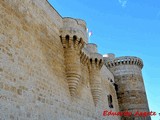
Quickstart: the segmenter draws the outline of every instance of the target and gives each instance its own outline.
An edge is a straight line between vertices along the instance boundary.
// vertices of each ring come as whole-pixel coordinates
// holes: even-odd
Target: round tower
[[[105,64],[107,67],[113,74],[115,78],[115,82],[118,86],[117,94],[118,98],[119,105],[120,111],[128,111],[133,113],[131,114],[133,114],[138,111],[145,112],[149,112],[149,109],[146,94],[143,80],[142,73],[141,69],[143,68],[143,63],[141,59],[136,57],[130,56],[121,57],[115,58],[115,56],[111,55],[109,55],[104,57],[105,61]],[[132,115],[132,117],[126,118],[124,116],[124,119],[131,120],[129,119],[140,120],[150,120],[150,116],[146,117],[147,118],[143,117],[137,116]]]

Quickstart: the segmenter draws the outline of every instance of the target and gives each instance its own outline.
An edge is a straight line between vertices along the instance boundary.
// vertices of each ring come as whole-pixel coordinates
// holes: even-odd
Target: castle
[[[146,117],[138,116],[133,116],[103,115],[104,111],[122,112],[127,111],[134,112],[138,111],[149,112],[149,110],[141,70],[143,66],[143,62],[140,58],[129,56],[120,57],[116,58],[114,54],[107,54],[103,56],[97,52],[97,45],[92,43],[88,43],[86,24],[83,20],[71,18],[64,18],[49,4],[47,0],[1,0],[0,3],[0,70],[0,120],[80,120],[150,120],[150,116]]]

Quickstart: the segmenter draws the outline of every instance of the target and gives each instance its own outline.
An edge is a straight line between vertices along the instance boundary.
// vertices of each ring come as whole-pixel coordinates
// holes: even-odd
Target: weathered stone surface
[[[136,108],[140,106],[146,110],[148,108],[141,72],[142,63],[138,61],[130,62],[135,65],[123,65],[114,69],[115,73],[113,75],[111,72],[103,63],[103,56],[97,53],[97,48],[96,44],[88,44],[86,29],[86,24],[83,20],[71,18],[62,18],[50,5],[47,0],[0,0],[0,119],[5,120],[76,120],[118,120],[121,118],[117,116],[103,116],[103,110],[110,110],[118,112],[119,108]],[[107,95],[111,95],[113,99],[113,108],[109,107]],[[120,91],[117,96],[114,84],[116,82],[120,87]],[[135,101],[133,98],[142,96]],[[130,82],[134,84],[127,84],[126,81]],[[121,97],[124,99],[117,99],[117,97]],[[133,104],[129,104],[129,102],[133,102]]]
[[[100,73],[100,70],[103,64],[101,63],[103,63],[102,59],[104,58],[99,59],[98,60],[96,55],[94,59],[94,56],[92,59],[91,57],[89,63],[90,77],[90,82],[91,90],[93,98],[95,105],[97,105],[97,102],[101,99],[102,89],[102,85]]]
[[[118,86],[117,94],[120,111],[125,111],[127,110],[133,112],[131,113],[135,113],[137,111],[144,111],[149,112],[149,109],[146,95],[143,81],[142,74],[141,70],[143,66],[143,64],[142,60],[136,57],[132,57],[126,56],[127,57],[113,58],[113,56],[110,60],[110,58],[106,59],[105,63],[106,65],[113,74],[115,78],[115,82]],[[134,116],[133,117],[132,115],[131,119],[135,118],[136,119],[142,119]],[[150,117],[144,118],[146,117],[142,118],[145,119],[150,120]],[[127,119],[129,119],[128,117]]]

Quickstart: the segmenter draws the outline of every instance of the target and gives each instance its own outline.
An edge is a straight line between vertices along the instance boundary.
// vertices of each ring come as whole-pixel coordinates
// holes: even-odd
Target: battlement
[[[142,60],[136,57],[125,57],[115,58],[115,54],[108,54],[106,57],[99,54],[97,49],[97,45],[93,43],[88,43],[88,39],[86,23],[83,20],[66,17],[62,17],[51,5],[47,0],[0,0],[1,5],[0,9],[2,16],[0,22],[4,24],[0,24],[2,42],[0,44],[0,53],[2,53],[0,68],[0,74],[2,75],[2,79],[0,82],[0,90],[2,91],[0,97],[0,107],[1,105],[0,113],[1,119],[7,120],[10,119],[51,119],[55,120],[59,119],[74,120],[83,120],[88,119],[93,120],[102,119],[106,120],[110,119],[115,120],[120,120],[120,116],[102,116],[102,110],[111,110],[116,112],[133,109],[140,111],[142,107],[144,111],[148,111],[147,100],[146,98],[141,69],[143,66]],[[117,89],[113,86],[113,82],[117,85]],[[105,60],[106,66],[103,66]]]
[[[98,52],[97,47],[97,45],[93,43],[88,43],[86,47],[87,47],[88,51],[91,53],[97,53]]]
[[[64,17],[63,20],[63,27],[60,29],[61,37],[66,37],[66,35],[72,38],[75,36],[78,38],[83,39],[84,42],[87,43],[88,43],[88,38],[87,34],[86,25],[85,21],[81,20],[82,19],[77,19],[66,17]]]
[[[103,64],[103,56],[102,55],[98,53],[97,49],[97,45],[93,43],[90,43],[86,44],[86,45],[81,51],[81,59],[82,63],[88,63],[88,60],[91,64],[95,63],[96,64],[101,68]]]
[[[81,51],[80,54],[80,59],[83,64],[87,64],[89,60],[90,54],[90,53],[85,46]]]
[[[121,57],[114,58],[112,57],[113,58],[105,57],[104,56],[105,65],[109,68],[116,66],[123,65],[136,65],[140,67],[142,70],[143,66],[143,62],[140,58],[132,56],[123,56]]]

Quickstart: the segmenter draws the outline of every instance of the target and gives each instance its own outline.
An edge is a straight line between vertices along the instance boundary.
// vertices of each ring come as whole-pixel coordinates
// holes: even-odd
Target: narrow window
[[[108,102],[109,108],[113,108],[113,102],[112,104],[113,100],[112,102],[112,96],[110,95],[108,95]]]

